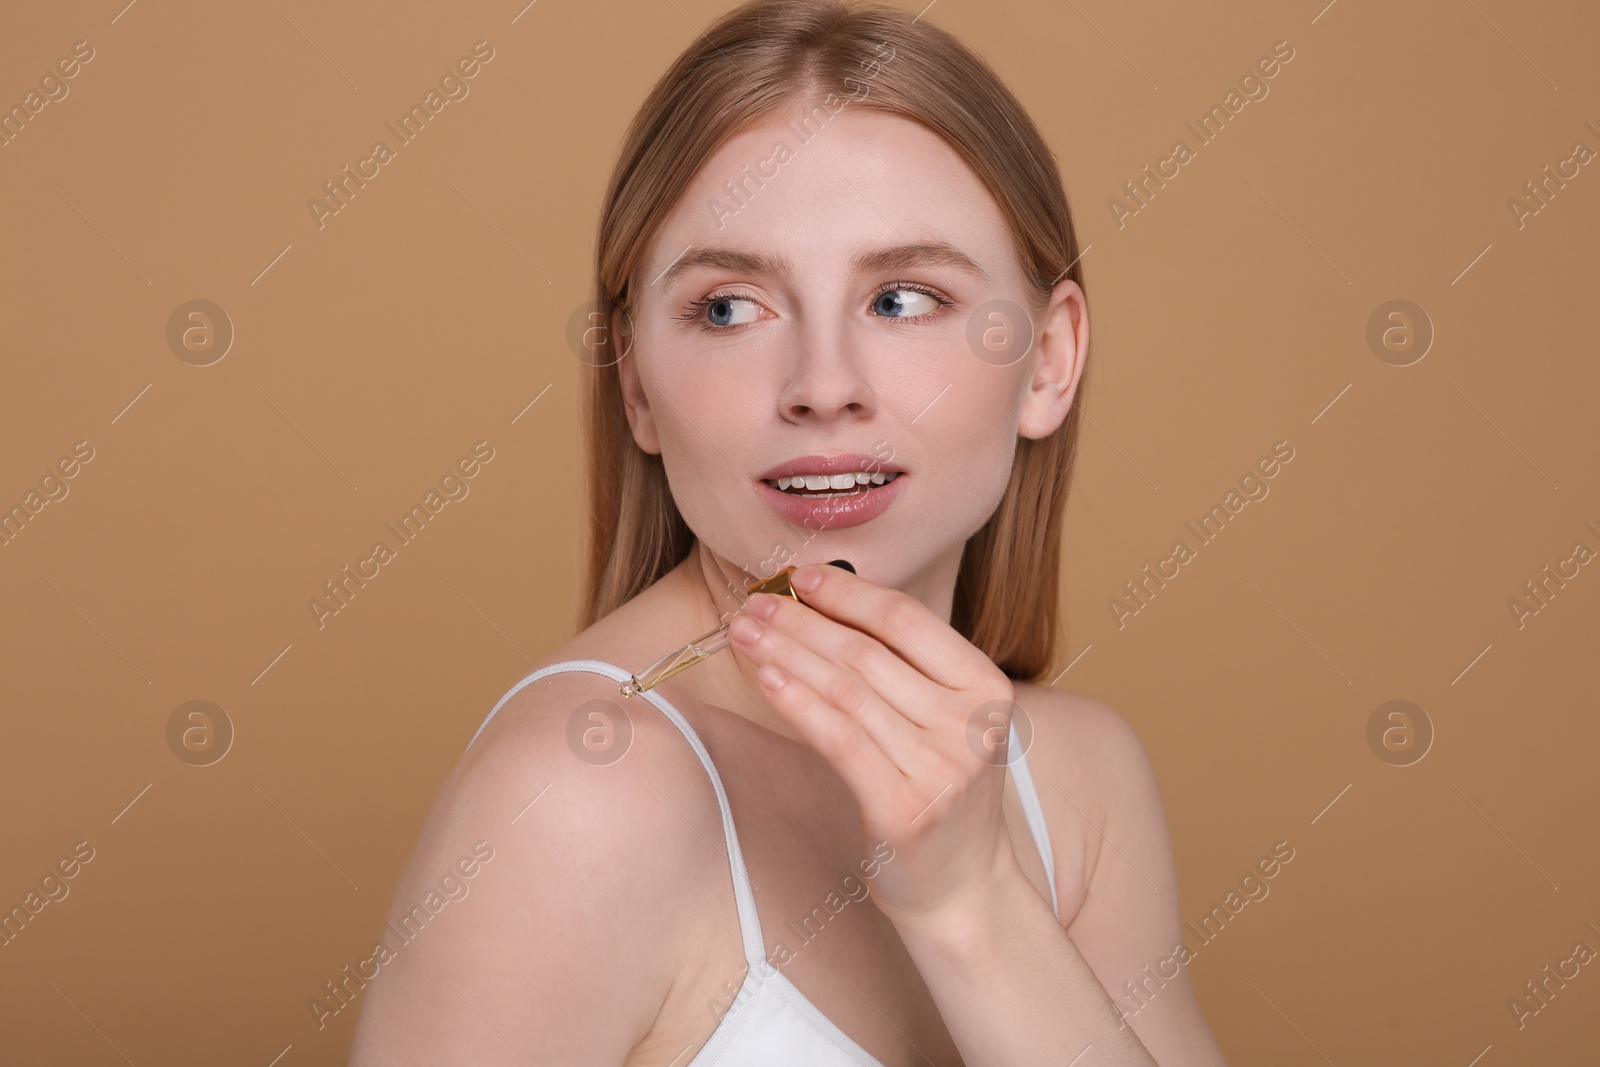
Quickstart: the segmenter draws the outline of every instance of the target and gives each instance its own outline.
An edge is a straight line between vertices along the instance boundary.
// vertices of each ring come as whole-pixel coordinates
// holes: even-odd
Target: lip
[[[761,479],[755,483],[757,493],[780,515],[793,524],[816,530],[838,529],[860,525],[878,517],[897,499],[909,475],[899,471],[896,477],[882,485],[858,487],[859,492],[822,498],[806,497],[778,490]],[[847,466],[832,472],[813,467],[798,467],[802,471],[817,473],[840,473],[864,468]],[[795,462],[810,462],[814,458]]]
[[[810,455],[798,457],[783,463],[758,476],[761,481],[773,480],[798,474],[837,474],[860,471],[890,473],[904,473],[903,469],[878,457],[860,453],[846,452],[823,455]]]

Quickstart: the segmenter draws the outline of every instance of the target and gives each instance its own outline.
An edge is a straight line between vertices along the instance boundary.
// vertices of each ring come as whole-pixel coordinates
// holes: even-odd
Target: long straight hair
[[[1004,215],[1030,287],[1026,298],[1035,317],[1045,310],[1053,285],[1065,276],[1083,285],[1069,208],[1053,155],[1024,109],[985,62],[944,29],[892,7],[830,0],[752,0],[726,14],[697,38],[656,83],[627,131],[603,204],[596,249],[592,321],[610,323],[613,309],[629,307],[631,282],[659,225],[703,164],[727,139],[798,103],[822,100],[897,115],[924,125],[951,146],[980,178]],[[1075,410],[1055,432],[1043,439],[1019,438],[1007,488],[994,513],[963,547],[950,624],[1012,679],[1035,681],[1049,668],[1056,642],[1060,538],[1079,420]],[[695,539],[672,498],[661,457],[638,448],[628,425],[615,363],[626,355],[626,339],[592,330],[585,403],[590,522],[586,583],[579,625],[585,629],[654,583],[687,557]],[[1080,378],[1074,408],[1082,404],[1085,382]]]

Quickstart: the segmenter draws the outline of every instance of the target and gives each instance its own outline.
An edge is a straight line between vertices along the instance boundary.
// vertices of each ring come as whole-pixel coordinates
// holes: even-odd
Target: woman
[[[1108,706],[1040,684],[1054,648],[1059,532],[1089,334],[1068,206],[1048,149],[1021,107],[980,60],[926,20],[893,9],[791,1],[745,4],[708,29],[659,81],[630,129],[604,203],[598,248],[589,414],[592,538],[584,629],[497,704],[440,793],[395,901],[356,1035],[353,1063],[765,1064],[1223,1064],[1183,971],[1155,974],[1182,941],[1174,869],[1159,795],[1138,737]],[[730,648],[628,700],[617,683],[734,615]],[[744,594],[746,585],[791,562],[798,599]],[[449,908],[434,904],[439,873],[472,870]]]

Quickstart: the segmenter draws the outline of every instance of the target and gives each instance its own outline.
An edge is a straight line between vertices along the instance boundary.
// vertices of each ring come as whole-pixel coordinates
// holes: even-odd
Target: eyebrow
[[[948,267],[985,282],[990,277],[979,264],[953,245],[942,241],[899,244],[865,251],[852,258],[851,267],[855,274],[892,272],[918,266]],[[663,271],[658,280],[665,287],[680,275],[697,268],[708,267],[741,273],[788,277],[793,273],[792,263],[784,257],[714,246],[688,250]]]

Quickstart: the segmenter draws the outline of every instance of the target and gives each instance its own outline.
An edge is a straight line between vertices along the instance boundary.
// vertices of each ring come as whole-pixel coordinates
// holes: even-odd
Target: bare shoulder
[[[1084,859],[1080,872],[1058,856],[1057,870],[1081,878],[1076,912],[1063,915],[1070,938],[1090,964],[1122,1016],[1162,1067],[1226,1067],[1224,1058],[1200,1011],[1186,966],[1194,955],[1184,936],[1176,869],[1164,803],[1152,762],[1136,727],[1107,703],[1079,694],[1035,685],[1017,685],[1018,701],[1035,719],[1036,776],[1050,780],[1039,789],[1055,837],[1057,826],[1080,831]]]
[[[1090,897],[1132,866],[1144,889],[1160,883],[1173,866],[1163,801],[1155,771],[1138,731],[1128,719],[1106,702],[1075,692],[1029,683],[1017,684],[1017,701],[1028,714],[1035,734],[1027,755],[1052,836],[1065,844],[1064,854],[1057,856],[1058,881],[1065,884],[1063,919],[1075,936],[1102,914],[1096,909],[1083,916]],[[1143,854],[1132,860],[1129,849]]]
[[[525,1055],[574,1064],[618,1064],[648,1031],[670,989],[683,953],[684,908],[705,894],[704,834],[720,828],[720,812],[704,768],[682,734],[654,708],[620,698],[615,682],[593,672],[571,671],[548,676],[518,688],[491,718],[441,787],[393,900],[383,934],[388,950],[370,966],[351,1061],[355,1065],[454,1062],[523,1064]]]
[[[1078,913],[1106,845],[1105,827],[1127,806],[1129,786],[1149,768],[1143,747],[1135,728],[1109,704],[1081,694],[1032,682],[1016,682],[1016,699],[1032,733],[1027,739],[1026,756],[1051,841],[1061,917],[1069,925]]]
[[[1120,803],[1127,800],[1131,791],[1154,786],[1154,772],[1137,728],[1109,704],[1083,694],[1034,683],[1016,683],[1017,702],[1029,714],[1035,733],[1029,752],[1030,764],[1037,764],[1036,777],[1042,774],[1054,781],[1063,796],[1088,817],[1098,814],[1097,825]]]

